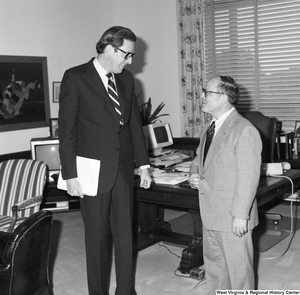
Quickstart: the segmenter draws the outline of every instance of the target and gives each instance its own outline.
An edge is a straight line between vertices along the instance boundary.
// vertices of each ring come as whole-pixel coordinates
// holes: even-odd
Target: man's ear
[[[114,47],[110,44],[108,44],[105,49],[106,49],[108,54],[111,55],[116,52],[114,51],[116,50],[115,47]]]

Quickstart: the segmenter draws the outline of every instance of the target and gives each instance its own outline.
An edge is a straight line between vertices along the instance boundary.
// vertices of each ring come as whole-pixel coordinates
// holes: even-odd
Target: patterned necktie
[[[116,87],[114,83],[112,78],[112,74],[110,73],[106,74],[106,75],[108,78],[108,94],[112,101],[115,109],[116,111],[120,116],[120,125],[121,125],[125,124],[123,122],[121,110],[120,103],[118,97],[117,90],[116,92]]]
[[[215,130],[215,121],[213,121],[209,128],[208,128],[206,136],[206,140],[204,149],[203,160],[203,164],[204,164],[206,157],[208,151],[211,144],[212,140],[214,136]]]

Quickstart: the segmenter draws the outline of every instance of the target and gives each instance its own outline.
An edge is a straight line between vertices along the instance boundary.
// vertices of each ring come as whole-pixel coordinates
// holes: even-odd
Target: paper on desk
[[[157,168],[151,167],[149,168],[150,174],[152,177],[156,177],[161,174],[166,172],[164,171],[166,170],[164,170]],[[141,173],[140,169],[138,168],[137,167],[134,171],[135,175],[140,175]]]
[[[78,175],[78,179],[82,187],[82,188],[84,195],[91,196],[95,196],[97,195],[99,179],[100,167],[100,160],[98,160],[77,156],[76,157],[77,171]],[[66,182],[62,177],[61,172],[60,170],[58,179],[57,188],[64,190],[67,190],[67,186]]]
[[[164,184],[175,185],[185,181],[189,179],[189,174],[185,173],[163,173],[165,174],[161,174],[156,177],[154,177],[154,182],[160,184]]]
[[[188,162],[184,162],[176,165],[175,168],[177,170],[183,172],[189,172],[190,170],[190,168],[192,161],[186,161]]]

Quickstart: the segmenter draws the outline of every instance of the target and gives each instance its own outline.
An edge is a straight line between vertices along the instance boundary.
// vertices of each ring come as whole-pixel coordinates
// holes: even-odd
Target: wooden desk
[[[138,178],[135,190],[136,210],[134,216],[134,225],[136,225],[136,233],[134,243],[134,250],[138,251],[156,243],[160,241],[164,241],[187,246],[183,251],[179,270],[183,273],[189,273],[190,269],[203,265],[202,248],[202,224],[200,216],[198,198],[198,191],[187,187],[164,185],[153,185],[151,189],[147,190],[140,188],[138,184],[139,180]],[[291,182],[286,178],[282,178],[262,176],[257,191],[258,206],[261,206],[281,197],[286,192],[291,192]],[[194,236],[172,232],[168,223],[164,222],[164,219],[162,207],[170,207],[188,211],[191,215],[194,228]],[[287,170],[284,175],[292,179],[295,187],[300,187],[300,170]]]

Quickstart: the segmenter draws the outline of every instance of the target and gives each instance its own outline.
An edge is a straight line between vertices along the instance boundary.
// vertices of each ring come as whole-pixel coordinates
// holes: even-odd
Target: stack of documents
[[[176,152],[175,152],[170,153],[170,154],[159,157],[154,158],[150,158],[150,162],[152,166],[156,166],[156,167],[160,166],[164,167],[168,167],[178,163],[182,162],[187,159],[191,157],[190,156],[182,153]]]
[[[158,184],[164,184],[175,185],[185,181],[189,179],[189,175],[188,173],[180,172],[163,172],[165,173],[161,173],[154,175],[153,176],[154,182]]]
[[[192,161],[189,161],[185,162],[178,164],[174,167],[177,171],[185,172],[189,173],[190,169],[190,168]]]
[[[189,179],[189,174],[187,173],[177,173],[179,174],[171,173],[164,173],[166,174],[162,174],[157,177],[154,177],[154,181],[155,183],[164,184],[169,184],[173,185],[178,184],[185,181]]]

